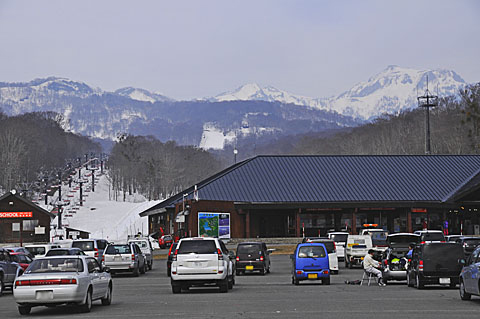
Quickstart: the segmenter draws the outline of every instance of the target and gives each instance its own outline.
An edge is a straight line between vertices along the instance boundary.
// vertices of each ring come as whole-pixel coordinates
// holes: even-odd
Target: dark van
[[[267,248],[266,244],[261,242],[246,242],[238,244],[236,251],[236,260],[235,264],[236,270],[236,275],[244,274],[247,271],[259,271],[262,276],[266,273],[270,273],[270,258],[269,256],[270,252]]]
[[[462,245],[455,243],[440,243],[433,242],[418,245],[414,248],[411,262],[409,264],[407,272],[407,283],[409,287],[415,287],[420,289],[427,285],[448,285],[453,288],[459,283],[459,275],[465,262],[464,258],[464,253]]]
[[[329,259],[326,247],[323,243],[303,243],[297,245],[293,255],[291,255],[292,261],[292,284],[299,285],[300,281],[307,280],[317,281],[321,280],[324,285],[330,285],[330,274]]]

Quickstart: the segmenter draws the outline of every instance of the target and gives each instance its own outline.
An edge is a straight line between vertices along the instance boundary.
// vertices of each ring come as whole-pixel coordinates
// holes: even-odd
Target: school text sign
[[[31,212],[0,212],[0,218],[26,218],[33,217],[33,213]]]

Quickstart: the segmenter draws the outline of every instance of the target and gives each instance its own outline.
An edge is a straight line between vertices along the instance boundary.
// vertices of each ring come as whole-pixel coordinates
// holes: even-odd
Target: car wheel
[[[228,280],[228,276],[223,280],[222,280],[219,286],[221,294],[222,293],[227,293],[228,291],[228,284],[229,286]]]
[[[471,294],[470,294],[465,291],[465,286],[463,281],[464,280],[460,281],[460,288],[459,290],[461,299],[464,300],[470,300],[471,298]]]
[[[299,285],[300,282],[298,278],[296,277],[294,277],[294,285]]]
[[[263,275],[265,275],[265,271],[266,272],[264,267],[260,270],[260,274]]]
[[[4,289],[4,284],[3,277],[0,277],[0,297],[2,296]]]
[[[18,306],[18,310],[21,316],[22,315],[26,315],[30,314],[31,310],[31,307],[29,306]]]
[[[136,277],[140,276],[139,275],[139,267],[138,266],[134,269],[133,274],[133,276]]]
[[[151,270],[153,269],[153,261],[151,261],[148,266],[148,269]]]
[[[348,262],[346,257],[344,261],[345,265],[345,268],[348,268]]]
[[[172,282],[172,292],[173,294],[177,294],[181,293],[181,286],[176,284],[173,284]]]
[[[140,274],[145,274],[146,272],[146,268],[144,263],[143,267],[141,267],[140,271],[139,269]]]
[[[266,271],[268,273],[270,273],[270,265],[269,265]]]
[[[80,307],[81,312],[86,313],[90,312],[91,311],[92,303],[92,291],[91,287],[90,287],[87,292],[86,298],[84,302]]]
[[[105,297],[101,299],[102,305],[107,306],[111,304],[112,298],[112,284],[110,283],[108,287],[107,292]]]
[[[413,287],[414,285],[412,280],[411,279],[410,274],[411,273],[407,272],[407,279],[406,277],[407,281],[407,286],[409,287]]]
[[[228,289],[233,289],[233,274],[228,281]]]
[[[353,269],[353,264],[352,263],[348,263],[348,267],[349,269]]]
[[[330,285],[330,278],[326,278],[322,280],[322,284],[325,285]]]
[[[424,284],[419,275],[418,273],[416,276],[416,285],[415,285],[417,289],[422,289],[424,288]]]
[[[240,270],[236,270],[235,272],[238,277],[241,273]]]

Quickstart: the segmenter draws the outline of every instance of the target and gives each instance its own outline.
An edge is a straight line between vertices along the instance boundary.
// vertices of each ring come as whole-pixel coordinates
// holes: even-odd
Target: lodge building
[[[390,232],[411,232],[422,228],[439,229],[451,234],[480,234],[480,156],[474,155],[459,156],[455,155],[425,155],[421,156],[258,156],[236,164],[218,173],[142,212],[139,216],[148,216],[150,233],[158,231],[182,236],[218,236],[222,238],[284,237],[323,236],[330,230],[345,230],[355,235],[365,223],[377,224]]]
[[[30,201],[18,195],[15,191],[11,191],[0,197],[0,244],[8,244],[25,243],[46,242],[50,242],[50,224],[55,215],[38,206]]]

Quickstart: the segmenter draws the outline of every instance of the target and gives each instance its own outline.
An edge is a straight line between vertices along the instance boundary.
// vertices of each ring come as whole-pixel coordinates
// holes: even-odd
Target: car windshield
[[[301,258],[315,258],[324,257],[326,256],[324,248],[321,246],[303,246],[299,248],[298,253],[298,257]]]
[[[480,244],[480,238],[476,239],[465,239],[464,241],[467,245],[471,246],[475,246]]]
[[[20,263],[30,263],[31,261],[31,260],[28,256],[24,255],[11,255],[12,258],[15,262]]]
[[[435,232],[433,233],[424,233],[423,236],[423,241],[445,241],[445,237],[444,237],[443,233],[439,232]]]
[[[24,273],[47,273],[70,272],[83,272],[84,269],[82,260],[77,258],[51,258],[47,259],[38,259],[33,261]]]
[[[93,251],[94,249],[94,242],[92,241],[75,241],[72,243],[72,247],[74,248],[78,248],[84,251]]]
[[[214,241],[212,240],[185,240],[187,241],[182,241],[179,246],[177,254],[188,254],[192,253],[201,254],[212,254],[217,253],[217,248]]]
[[[327,250],[327,253],[333,253],[335,250],[335,246],[333,241],[327,241],[319,239],[320,240],[312,240],[312,242],[320,243],[324,244]]]
[[[346,242],[347,240],[348,235],[346,234],[330,234],[330,237],[333,241],[338,242]]]
[[[69,253],[67,249],[54,249],[47,252],[46,256],[56,256],[65,255],[69,255]]]
[[[105,254],[109,255],[116,254],[131,254],[131,250],[130,245],[109,245],[106,250],[105,253]]]
[[[148,248],[147,242],[145,241],[131,241],[129,242],[137,244],[140,248]]]
[[[418,243],[419,239],[419,237],[414,235],[397,235],[393,236],[389,236],[388,238],[388,241],[392,244],[403,244]]]
[[[34,255],[45,255],[46,250],[45,247],[27,247],[28,251],[32,253]]]
[[[238,246],[237,250],[237,254],[261,254],[261,245],[255,244],[242,244]]]

